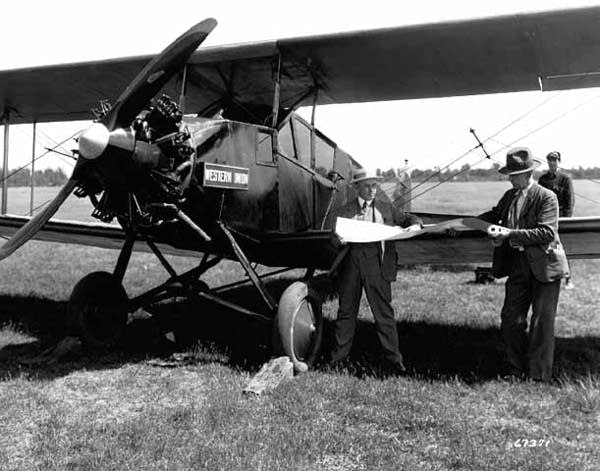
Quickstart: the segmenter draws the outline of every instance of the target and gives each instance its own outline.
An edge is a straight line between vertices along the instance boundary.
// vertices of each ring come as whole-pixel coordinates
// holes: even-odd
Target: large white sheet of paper
[[[363,243],[387,240],[398,236],[404,232],[404,229],[377,223],[346,218],[337,217],[335,231],[344,241],[351,243]]]
[[[345,241],[351,243],[364,243],[388,240],[401,240],[411,238],[426,233],[444,233],[450,230],[468,230],[470,227],[464,224],[463,218],[454,219],[438,224],[427,226],[421,229],[407,229],[396,226],[390,226],[371,222],[338,217],[336,221],[335,233]]]

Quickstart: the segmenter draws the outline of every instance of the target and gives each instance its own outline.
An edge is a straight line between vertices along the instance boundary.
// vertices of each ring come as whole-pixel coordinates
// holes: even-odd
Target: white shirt
[[[374,199],[369,201],[365,200],[360,197],[358,197],[359,208],[363,208],[364,203],[368,206],[353,218],[364,221],[373,222],[384,224],[383,216],[377,208],[375,208]],[[381,262],[383,261],[383,257],[385,249],[384,241],[380,241],[381,251]]]
[[[518,190],[515,194],[514,198],[509,209],[508,219],[510,228],[517,229],[519,225],[518,223],[521,212],[524,204],[527,198],[527,194],[534,182],[530,182],[528,186],[524,189]],[[524,251],[524,247],[516,244],[509,240],[509,245],[514,248],[520,251]]]
[[[518,223],[521,212],[524,204],[526,200],[528,191],[529,191],[533,184],[531,181],[528,186],[524,189],[518,190],[515,194],[514,198],[509,209],[508,220],[509,224],[511,228],[518,228]]]
[[[358,196],[359,207],[362,208],[365,202],[367,203],[367,208],[353,218],[355,219],[383,224],[384,222],[382,215],[379,210],[376,209],[374,205],[374,200],[367,201]],[[373,211],[376,214],[373,218]]]

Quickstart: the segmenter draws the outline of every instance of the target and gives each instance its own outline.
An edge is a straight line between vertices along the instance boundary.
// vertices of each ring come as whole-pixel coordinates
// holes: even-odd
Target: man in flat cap
[[[538,183],[542,186],[554,192],[557,196],[559,207],[559,217],[572,217],[575,200],[575,195],[573,189],[573,185],[571,177],[559,169],[562,154],[558,151],[553,151],[547,154],[546,158],[549,170],[539,178]],[[574,286],[571,280],[571,272],[566,276],[565,283],[565,288],[570,290]]]
[[[570,177],[559,169],[561,159],[561,155],[559,151],[551,151],[546,157],[549,170],[539,178],[538,183],[542,186],[554,192],[557,196],[559,207],[559,217],[572,217],[574,206],[574,194],[572,181]]]
[[[560,281],[567,271],[566,258],[558,237],[558,202],[555,194],[535,183],[532,178],[533,170],[541,163],[534,159],[530,150],[524,147],[510,149],[506,157],[506,165],[498,171],[508,176],[513,188],[507,191],[492,210],[479,216],[482,220],[507,227],[509,231],[500,231],[495,239],[492,272],[496,278],[508,276],[505,286],[505,299],[501,314],[501,329],[504,342],[506,364],[504,374],[513,377],[528,376],[531,380],[550,381],[552,374],[554,347],[554,324],[560,289]],[[527,333],[527,318],[530,305],[533,309]]]
[[[396,279],[397,254],[394,242],[351,243],[340,266],[339,277],[339,308],[334,331],[334,344],[331,355],[331,364],[335,365],[346,359],[351,350],[362,291],[364,289],[373,315],[384,358],[384,371],[388,373],[401,374],[406,371],[400,351],[395,317],[391,302],[391,282]],[[349,183],[354,184],[358,196],[340,208],[336,215],[342,217],[384,224],[404,227],[415,226],[420,228],[423,222],[414,215],[397,210],[391,203],[375,198],[380,177],[359,168]]]

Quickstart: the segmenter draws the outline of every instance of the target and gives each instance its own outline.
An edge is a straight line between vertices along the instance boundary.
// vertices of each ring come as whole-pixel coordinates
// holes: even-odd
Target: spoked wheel
[[[127,321],[128,311],[128,297],[122,285],[111,273],[103,272],[93,272],[81,279],[74,288],[68,303],[68,316],[70,328],[80,335],[85,344],[92,347],[106,348],[114,346],[122,336]]]
[[[320,350],[323,332],[322,303],[316,292],[303,282],[294,282],[286,289],[281,297],[276,318],[276,325],[279,343],[284,353],[292,360],[296,372],[305,372],[313,365],[317,358]]]

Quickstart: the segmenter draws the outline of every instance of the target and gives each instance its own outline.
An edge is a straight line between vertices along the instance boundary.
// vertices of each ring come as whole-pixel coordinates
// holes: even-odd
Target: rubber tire
[[[277,337],[274,341],[275,347],[280,346],[283,351],[293,363],[295,371],[299,373],[306,372],[316,361],[320,352],[323,334],[322,300],[316,291],[312,289],[304,282],[297,281],[290,285],[281,296],[275,321]]]
[[[68,301],[67,312],[70,328],[75,330],[86,346],[96,348],[107,348],[114,347],[122,337],[128,318],[128,297],[122,285],[110,272],[94,272],[87,275],[76,284]]]

